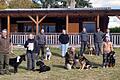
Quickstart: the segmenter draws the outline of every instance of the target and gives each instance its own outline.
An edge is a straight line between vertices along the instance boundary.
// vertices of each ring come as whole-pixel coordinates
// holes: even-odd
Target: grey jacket
[[[94,34],[94,42],[97,43],[98,42],[102,43],[103,41],[104,33],[100,31],[95,33]]]
[[[80,36],[81,42],[88,42],[89,38],[88,34],[86,33],[88,32],[81,32]]]
[[[46,43],[46,39],[45,34],[40,34],[36,35],[36,40],[38,45],[45,45]]]

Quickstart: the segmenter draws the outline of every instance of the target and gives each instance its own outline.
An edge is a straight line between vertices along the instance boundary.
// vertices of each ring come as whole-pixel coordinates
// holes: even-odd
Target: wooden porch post
[[[101,16],[97,15],[97,28],[99,28],[99,23],[100,19],[99,21],[100,17]]]
[[[31,16],[30,15],[28,16],[36,25],[36,34],[38,34],[39,30],[38,32],[39,26],[39,24],[44,20],[47,15],[43,16],[39,21],[39,17],[40,16],[36,15],[36,20]]]
[[[10,16],[8,14],[7,19],[7,24],[8,36],[10,33]]]
[[[38,24],[39,16],[37,14],[36,19],[36,34],[38,34],[39,22]]]
[[[67,13],[66,18],[66,31],[68,34],[68,29],[69,21],[69,17]]]

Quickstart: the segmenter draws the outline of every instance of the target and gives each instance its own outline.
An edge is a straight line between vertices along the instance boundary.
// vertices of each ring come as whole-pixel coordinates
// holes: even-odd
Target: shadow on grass
[[[65,69],[65,66],[61,65],[53,65],[53,67],[61,68]]]
[[[18,69],[23,69],[27,70],[28,69],[24,66],[19,66]]]
[[[52,51],[52,55],[58,57],[62,57],[60,54],[53,52]]]
[[[92,68],[95,68],[102,67],[102,64],[98,64],[98,63],[91,62],[92,66]]]

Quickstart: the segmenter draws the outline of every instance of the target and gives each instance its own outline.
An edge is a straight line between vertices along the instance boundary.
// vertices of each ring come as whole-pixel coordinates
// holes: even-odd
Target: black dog
[[[113,51],[111,51],[108,56],[108,64],[109,62],[108,66],[110,67],[114,67],[115,65],[115,52]]]
[[[45,65],[44,62],[40,61],[38,61],[37,60],[36,65],[40,67],[38,71],[39,71],[39,73],[43,72],[50,71],[50,67]]]
[[[14,73],[17,73],[18,71],[18,67],[24,59],[24,61],[26,61],[25,56],[26,55],[19,55],[21,56],[17,56],[16,58],[11,58],[9,61],[9,65],[13,67],[14,67]]]

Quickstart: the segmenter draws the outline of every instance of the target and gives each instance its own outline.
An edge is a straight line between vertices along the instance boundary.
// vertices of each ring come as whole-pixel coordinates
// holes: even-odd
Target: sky
[[[111,7],[113,9],[120,9],[120,0],[90,0],[91,4],[92,2],[93,7]],[[113,16],[111,17],[110,18],[108,27],[111,28],[112,27],[119,26],[120,28],[120,21],[117,17]]]

